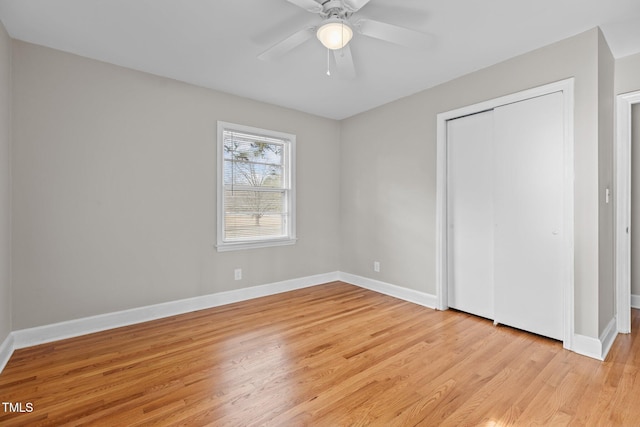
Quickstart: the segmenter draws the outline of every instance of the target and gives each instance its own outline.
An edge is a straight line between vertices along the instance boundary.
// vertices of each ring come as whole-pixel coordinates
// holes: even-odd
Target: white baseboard
[[[613,317],[599,338],[588,337],[583,335],[575,334],[573,338],[573,347],[571,350],[579,354],[599,360],[604,361],[613,344],[618,333],[617,328],[616,319]]]
[[[601,360],[602,344],[598,339],[578,334],[574,334],[573,339],[573,348],[569,349],[579,354],[596,359]]]
[[[356,275],[339,272],[333,272],[258,286],[213,294],[109,313],[14,331],[10,335],[10,345],[3,346],[11,349],[4,351],[10,356],[14,349],[18,349],[88,334],[200,310],[294,290],[339,280],[427,307],[432,308],[436,307],[437,298],[432,295]]]
[[[5,340],[0,345],[0,373],[1,373],[12,355],[14,350],[14,338],[12,333],[9,333]]]
[[[317,285],[338,280],[339,272],[334,272],[241,289],[196,297],[99,315],[88,317],[47,325],[19,330],[12,332],[13,348],[18,349],[102,331],[115,328],[219,306]]]
[[[368,278],[348,273],[339,272],[339,280],[367,289],[397,298],[423,306],[435,309],[437,306],[437,297],[433,295],[410,289]]]
[[[631,307],[636,309],[640,309],[640,295],[636,295],[632,294],[631,297]]]
[[[612,318],[607,326],[601,335],[599,339],[602,344],[601,359],[599,360],[605,360],[618,334],[617,321],[616,317]]]
[[[241,289],[207,295],[78,319],[47,325],[14,331],[8,336],[0,346],[0,373],[3,370],[14,350],[115,328],[219,306],[322,284],[338,280],[436,310],[438,298],[434,295],[406,288],[380,281],[344,272],[333,272]],[[576,334],[573,338],[573,351],[598,360],[604,360],[617,334],[615,318],[613,318],[599,339]],[[640,304],[640,296],[636,296],[635,302]],[[634,300],[632,295],[632,305]]]

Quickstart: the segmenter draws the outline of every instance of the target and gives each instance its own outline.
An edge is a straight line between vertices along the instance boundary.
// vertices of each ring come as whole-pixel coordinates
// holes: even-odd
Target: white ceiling
[[[284,38],[308,25],[316,25],[320,18],[284,0],[0,0],[0,17],[11,37],[91,58],[334,119],[345,118],[534,49],[600,26],[616,58],[640,52],[640,0],[372,0],[356,14],[435,35],[433,47],[420,51],[355,34],[351,47],[358,76],[351,80],[326,74],[327,52],[314,37],[276,61],[260,61],[257,55]]]

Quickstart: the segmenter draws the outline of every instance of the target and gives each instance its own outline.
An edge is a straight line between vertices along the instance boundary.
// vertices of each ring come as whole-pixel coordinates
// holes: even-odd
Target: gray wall
[[[599,290],[598,294],[599,320],[599,336],[615,316],[616,311],[615,302],[615,280],[614,257],[615,250],[614,205],[613,198],[610,198],[610,202],[606,204],[606,188],[613,194],[614,187],[614,98],[615,62],[607,43],[602,33],[598,31],[598,138],[599,142],[598,157],[598,167],[599,179],[598,190],[599,198],[598,202],[599,228]]]
[[[13,329],[19,329],[157,303],[335,271],[339,269],[339,126],[338,122],[221,93],[14,40],[13,47],[14,92],[13,119]],[[216,218],[216,120],[221,120],[297,134],[297,204],[299,241],[293,246],[220,253],[214,249]],[[233,269],[243,268],[243,281],[233,281]]]
[[[621,94],[640,90],[640,53],[632,55],[626,57],[617,59],[615,65],[615,94]]]
[[[640,53],[616,60],[615,69],[615,94],[621,94],[640,90]],[[640,148],[640,107],[635,104],[632,108],[632,213],[640,212]],[[638,223],[639,214],[632,214],[631,259],[631,293],[634,295],[640,295],[640,223]]]
[[[602,204],[602,189],[611,184],[611,117],[607,97],[612,91],[613,60],[598,28],[339,122],[328,120],[79,57],[22,42],[13,41],[13,261],[13,330],[162,302],[338,270],[369,277],[427,293],[435,294],[435,232],[436,114],[565,78],[575,77],[575,283],[576,333],[597,338],[613,314],[612,261],[605,252],[611,243],[611,207]],[[298,245],[227,253],[215,252],[215,120],[222,120],[293,133],[298,136]],[[616,73],[625,83],[635,77],[616,62]],[[233,268],[243,267],[244,280],[233,282]],[[373,273],[373,261],[381,261],[381,273]]]
[[[0,345],[12,330],[11,315],[12,311],[11,304],[11,276],[10,272],[11,242],[10,216],[11,212],[10,201],[10,180],[11,112],[11,41],[2,23],[0,21]]]
[[[633,213],[631,217],[631,295],[640,295],[640,215],[636,214],[640,211],[640,104],[636,104],[632,106],[632,165],[631,169],[632,179],[631,189],[632,193],[631,198],[631,212]],[[637,72],[640,73],[640,67]]]
[[[613,294],[607,282],[601,290],[599,282],[600,255],[599,228],[599,150],[606,151],[609,143],[599,144],[599,95],[607,90],[607,82],[599,82],[599,66],[608,64],[610,59],[598,59],[602,55],[610,57],[599,30],[595,29],[578,35],[345,120],[342,125],[341,194],[342,238],[342,271],[377,279],[435,295],[436,114],[566,78],[575,77],[575,333],[597,338],[601,331],[599,302],[603,295]],[[381,272],[376,274],[371,270],[374,259],[381,262]]]

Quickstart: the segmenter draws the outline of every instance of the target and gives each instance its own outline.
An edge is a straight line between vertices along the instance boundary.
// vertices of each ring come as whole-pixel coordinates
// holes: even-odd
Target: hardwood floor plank
[[[497,361],[491,370],[484,373],[484,377],[491,378],[485,384],[480,386],[467,401],[459,409],[446,419],[448,423],[457,424],[477,425],[494,422],[496,413],[505,413],[511,418],[520,416],[525,407],[523,404],[515,405],[513,401],[504,400],[505,390],[516,396],[528,387],[538,374],[549,362],[553,358],[553,353],[549,352],[546,345],[538,346],[536,342],[532,342],[524,351],[513,354],[512,348],[505,347],[502,358]],[[514,366],[526,367],[526,369],[514,369]],[[521,346],[522,342],[513,344]]]
[[[139,324],[16,351],[0,376],[0,399],[4,402],[33,403],[33,413],[13,413],[0,409],[0,426],[73,425],[141,425],[291,426],[312,425],[348,426],[365,425],[402,426],[425,425],[592,425],[633,426],[640,420],[640,338],[640,313],[632,311],[632,334],[619,336],[604,363],[562,349],[562,343],[506,327],[495,327],[490,321],[453,310],[439,312],[343,283],[333,283]]]

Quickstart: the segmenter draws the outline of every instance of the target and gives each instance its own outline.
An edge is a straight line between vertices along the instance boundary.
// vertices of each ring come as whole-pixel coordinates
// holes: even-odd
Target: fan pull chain
[[[342,21],[341,24],[342,25],[341,30],[341,47],[340,49],[341,57],[344,57],[344,49],[345,45],[344,40],[344,21]]]
[[[327,70],[326,74],[327,76],[331,76],[330,67],[330,49],[327,49]]]

